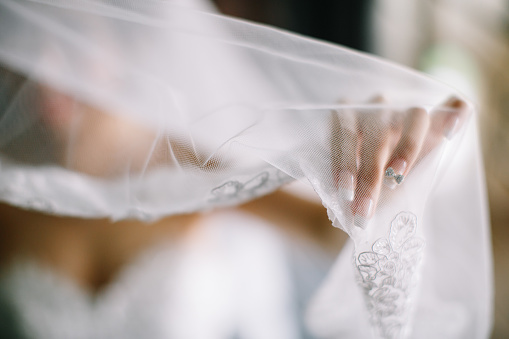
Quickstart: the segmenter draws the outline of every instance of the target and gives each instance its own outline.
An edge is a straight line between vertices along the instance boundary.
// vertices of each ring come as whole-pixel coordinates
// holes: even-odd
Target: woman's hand
[[[382,97],[378,97],[370,102],[375,108],[355,112],[349,109],[333,112],[332,119],[332,152],[333,174],[342,199],[350,201],[351,211],[355,218],[354,222],[357,226],[365,228],[377,205],[383,183],[394,189],[421,159],[439,145],[444,138],[450,139],[460,127],[467,117],[468,107],[464,101],[452,97],[431,114],[423,108],[415,107],[402,112],[390,110]]]

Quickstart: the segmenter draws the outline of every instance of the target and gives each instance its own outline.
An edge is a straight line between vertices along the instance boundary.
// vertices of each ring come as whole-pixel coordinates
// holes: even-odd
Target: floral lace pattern
[[[387,238],[380,238],[373,243],[372,250],[360,253],[355,260],[363,290],[372,322],[383,338],[402,338],[410,314],[409,303],[415,282],[415,273],[420,264],[425,243],[423,239],[416,237],[417,219],[414,214],[407,212],[401,212],[392,221],[389,233]]]
[[[258,174],[244,182],[237,180],[231,180],[224,183],[219,186],[212,189],[211,194],[212,198],[208,202],[223,204],[221,203],[236,203],[242,201],[246,201],[268,193],[276,189],[282,185],[293,180],[294,179],[281,171],[276,169],[272,170],[269,169]]]

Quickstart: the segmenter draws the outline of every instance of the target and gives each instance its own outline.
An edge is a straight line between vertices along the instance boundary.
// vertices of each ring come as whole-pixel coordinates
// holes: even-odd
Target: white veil
[[[356,225],[350,206],[352,200],[338,170],[350,158],[358,159],[377,148],[384,131],[395,130],[405,116],[425,110],[432,120],[445,119],[456,110],[440,104],[455,92],[448,87],[402,67],[340,47],[212,13],[203,4],[150,1],[96,0],[0,0],[0,201],[53,214],[93,218],[102,217],[150,220],[173,214],[200,211],[224,205],[234,205],[263,195],[294,179],[308,183],[318,193],[334,224],[353,237],[354,265],[350,251],[346,249],[310,309],[309,324],[319,337],[357,338],[372,334],[386,338],[406,337],[480,338],[488,335],[491,318],[491,264],[483,181],[473,113],[455,127],[455,138],[445,138],[442,129],[426,143],[417,162],[403,183],[392,189],[383,185],[374,214],[365,230]],[[346,152],[345,137],[351,134],[359,135],[359,144]],[[375,94],[384,94],[389,103],[368,101]],[[357,181],[356,194],[363,196],[363,181]]]

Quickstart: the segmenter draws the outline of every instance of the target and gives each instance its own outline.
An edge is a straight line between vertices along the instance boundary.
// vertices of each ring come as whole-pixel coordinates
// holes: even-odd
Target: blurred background
[[[477,106],[487,182],[493,241],[495,278],[495,320],[492,338],[509,338],[509,86],[509,0],[358,0],[354,1],[336,0],[214,0],[222,13],[272,25],[374,54],[425,72],[454,87],[467,96]]]

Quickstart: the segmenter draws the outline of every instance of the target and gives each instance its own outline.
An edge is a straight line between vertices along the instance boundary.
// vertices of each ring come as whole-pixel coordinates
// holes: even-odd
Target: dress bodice
[[[147,250],[119,273],[114,281],[96,294],[92,294],[67,278],[33,260],[19,260],[5,270],[0,280],[0,311],[5,322],[0,329],[2,334],[12,338],[92,339],[107,338],[201,338],[205,339],[248,338],[307,338],[301,319],[303,306],[327,268],[327,260],[312,250],[304,255],[292,252],[292,245],[262,220],[236,212],[211,217],[198,226],[198,231],[181,243],[162,243]]]

